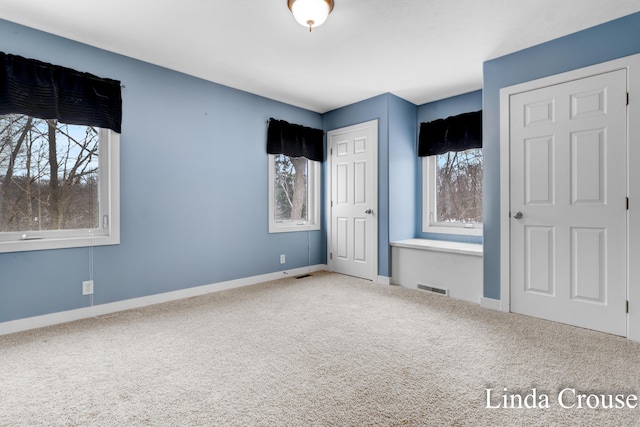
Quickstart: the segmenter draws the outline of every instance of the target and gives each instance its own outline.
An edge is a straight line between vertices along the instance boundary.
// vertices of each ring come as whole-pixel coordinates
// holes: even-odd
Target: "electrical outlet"
[[[280,257],[280,264],[285,264],[286,260],[285,254],[281,254]]]
[[[93,280],[89,280],[87,281],[83,281],[82,284],[82,295],[92,295],[94,291],[94,284]]]

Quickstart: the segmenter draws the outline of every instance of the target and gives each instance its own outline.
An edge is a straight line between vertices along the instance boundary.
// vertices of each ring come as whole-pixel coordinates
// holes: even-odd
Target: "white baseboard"
[[[322,264],[282,271],[195,287],[116,302],[38,316],[0,323],[0,335],[4,335],[17,332],[49,326],[113,313],[186,298],[203,295],[215,292],[247,286],[291,276],[295,276],[316,271],[327,270],[327,265]]]
[[[390,286],[391,282],[391,278],[390,277],[382,276],[377,276],[377,283],[383,285]]]
[[[480,297],[480,303],[481,307],[482,307],[498,311],[501,311],[501,300],[500,300],[489,298],[482,297],[481,299]]]

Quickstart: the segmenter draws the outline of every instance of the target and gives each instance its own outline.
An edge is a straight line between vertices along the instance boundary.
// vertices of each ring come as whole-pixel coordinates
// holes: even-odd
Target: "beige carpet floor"
[[[130,311],[0,337],[0,426],[523,426],[640,426],[640,408],[578,407],[572,392],[563,393],[565,409],[556,401],[561,390],[576,390],[576,394],[640,395],[640,345],[623,338],[513,314],[497,312],[427,292],[380,285],[350,277],[321,272],[302,279],[291,278]],[[519,394],[527,404],[535,387],[537,399],[548,395],[548,408],[487,408],[487,388],[492,390],[489,406],[502,406],[503,396]]]

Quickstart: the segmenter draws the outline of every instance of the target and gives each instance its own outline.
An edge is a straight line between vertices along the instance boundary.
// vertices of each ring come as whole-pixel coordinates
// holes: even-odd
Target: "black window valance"
[[[20,113],[43,119],[56,119],[62,123],[92,126],[111,129],[120,134],[122,113],[121,86],[119,81],[97,77],[93,75],[19,56],[0,52],[0,114]]]
[[[324,145],[323,138],[324,132],[319,129],[310,128],[295,124],[291,124],[285,121],[271,118],[268,123],[267,150],[267,154],[284,154],[293,157],[305,157],[310,160],[319,161],[324,161]]]
[[[482,111],[472,112],[420,124],[419,140],[418,145],[418,156],[428,156],[442,154],[451,151],[462,151],[473,148],[482,148]]]

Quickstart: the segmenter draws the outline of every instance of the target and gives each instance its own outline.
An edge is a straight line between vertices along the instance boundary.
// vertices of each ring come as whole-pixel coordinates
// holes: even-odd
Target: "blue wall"
[[[500,298],[500,259],[499,90],[504,87],[640,52],[640,13],[484,63],[484,90],[417,107],[388,93],[322,115],[212,83],[0,20],[0,51],[21,55],[123,81],[123,131],[121,139],[121,245],[93,248],[95,305],[282,270],[278,254],[287,254],[287,269],[326,262],[326,217],[320,231],[273,234],[267,233],[267,157],[265,153],[266,121],[273,117],[327,131],[375,119],[379,120],[379,276],[391,276],[389,241],[413,237],[454,238],[442,235],[428,236],[421,232],[422,181],[420,161],[414,156],[418,123],[483,108],[484,124],[484,297]],[[80,295],[80,283],[89,277],[90,248],[0,254],[0,322],[89,306],[89,299]]]
[[[484,297],[500,299],[500,178],[500,120],[499,92],[501,88],[635,54],[640,52],[640,12],[595,27],[484,63],[483,153],[485,173],[484,178]]]
[[[323,127],[321,115],[94,48],[11,23],[0,20],[0,51],[24,56],[119,80],[126,86],[123,90],[123,117],[121,143],[121,245],[93,248],[95,290],[94,303],[100,304],[196,286],[307,266],[325,262],[324,231],[268,234],[266,122],[271,117],[317,128]],[[89,306],[89,297],[81,296],[81,282],[89,278],[90,248],[0,254],[0,322]],[[286,254],[287,264],[279,265],[279,254]]]
[[[415,212],[416,200],[415,196],[416,180],[417,132],[417,120],[418,106],[390,94],[389,99],[389,204],[389,238],[391,242],[415,237],[414,232],[416,219]]]
[[[482,102],[483,97],[482,90],[476,91],[424,104],[418,107],[418,123],[422,123],[470,112],[474,112],[483,109]],[[415,209],[415,236],[419,238],[454,241],[472,243],[482,243],[482,236],[473,236],[433,233],[426,233],[422,231],[423,215],[422,216],[423,196],[422,158],[416,158],[416,189],[415,198],[416,202]]]

